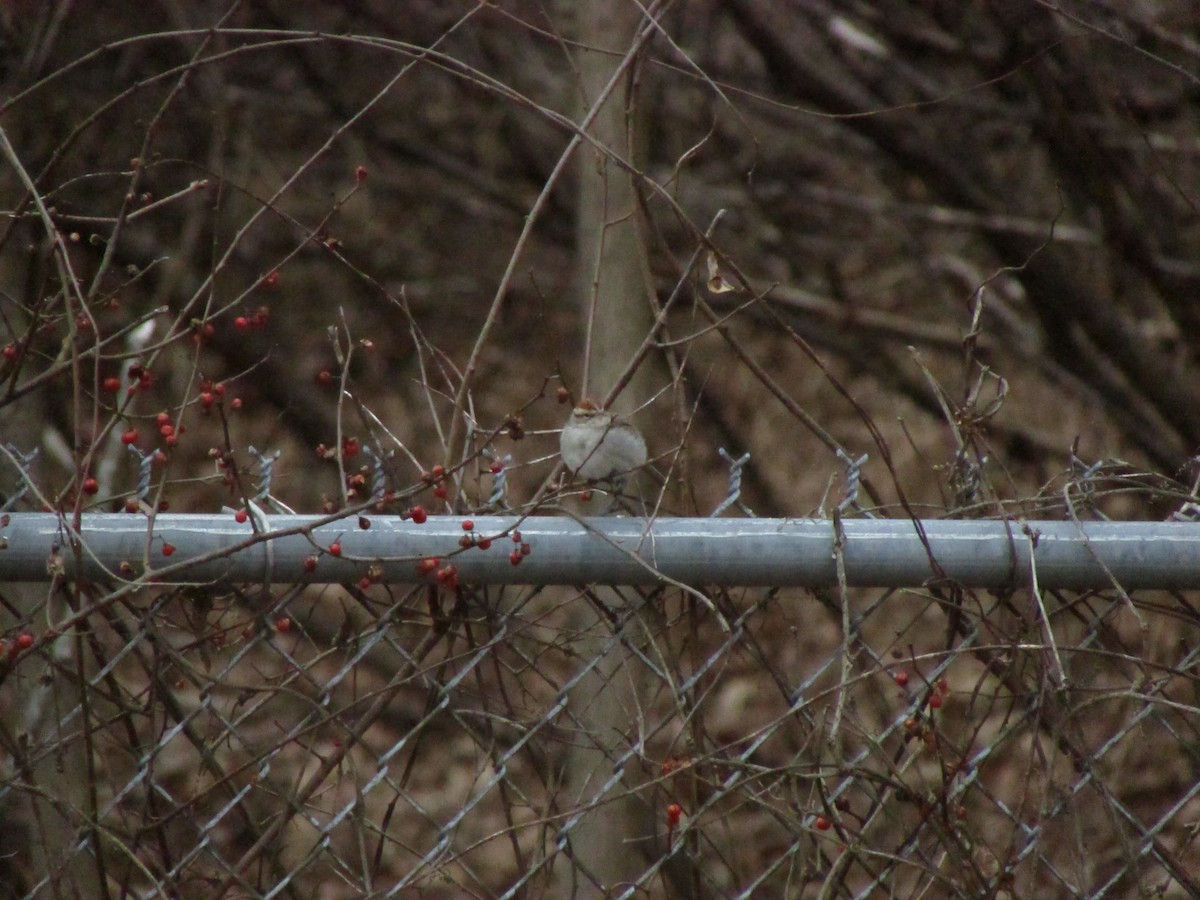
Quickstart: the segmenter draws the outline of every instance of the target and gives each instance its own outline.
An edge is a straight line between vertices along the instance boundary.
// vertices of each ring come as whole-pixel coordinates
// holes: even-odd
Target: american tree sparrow
[[[578,476],[589,481],[613,480],[619,482],[633,470],[644,465],[647,460],[647,447],[638,429],[622,418],[599,408],[593,401],[585,399],[572,411],[562,430],[560,438],[561,457],[567,468]]]

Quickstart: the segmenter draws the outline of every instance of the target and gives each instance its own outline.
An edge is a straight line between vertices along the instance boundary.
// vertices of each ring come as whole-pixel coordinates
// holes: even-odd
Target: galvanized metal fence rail
[[[847,585],[914,588],[941,579],[976,588],[1009,589],[1039,585],[1044,588],[1102,589],[1111,587],[1173,589],[1200,588],[1200,522],[849,519],[575,518],[564,516],[434,516],[417,523],[406,517],[269,515],[257,513],[131,515],[88,513],[76,527],[68,518],[48,513],[14,513],[0,519],[0,581],[45,581],[58,572],[125,579],[151,572],[158,581],[253,581],[327,583],[358,581],[370,568],[374,582],[435,581],[434,571],[419,572],[421,560],[435,559],[455,566],[460,580],[478,584],[569,584],[652,585],[670,581],[719,586],[829,587],[837,585],[839,563]]]

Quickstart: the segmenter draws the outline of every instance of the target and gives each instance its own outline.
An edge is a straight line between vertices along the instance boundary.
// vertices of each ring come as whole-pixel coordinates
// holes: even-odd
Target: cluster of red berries
[[[932,709],[940,709],[943,705],[945,696],[949,693],[949,687],[948,680],[942,676],[934,685],[927,704]],[[895,672],[892,677],[896,684],[902,688],[906,688],[910,680],[910,676],[907,670],[902,669]]]
[[[424,577],[434,572],[436,580],[444,586],[452,590],[458,587],[458,569],[452,564],[448,563],[442,567],[440,557],[425,557],[418,561],[415,568],[418,575]]]
[[[269,309],[265,306],[261,306],[253,313],[249,315],[240,315],[234,318],[234,327],[240,332],[245,332],[265,329],[269,321]]]
[[[203,379],[199,386],[198,401],[203,411],[209,410],[216,404],[222,402],[226,391],[225,385],[221,383],[214,384],[210,379]],[[234,409],[241,408],[240,398],[235,398],[231,404]]]
[[[482,550],[488,550],[492,545],[492,538],[484,537],[479,536],[475,531],[475,523],[471,519],[466,519],[461,524],[462,530],[467,533],[461,538],[459,543],[461,548],[466,549],[477,547]]]
[[[155,424],[165,444],[169,447],[173,447],[178,444],[179,436],[186,431],[186,426],[180,424],[177,430],[168,413],[164,412],[159,413],[156,417]]]
[[[226,392],[226,385],[222,383],[214,383],[209,379],[205,378],[200,382],[197,400],[202,410],[206,412],[212,409],[214,405],[223,402]],[[242,408],[243,402],[240,397],[233,397],[230,402],[230,409],[237,410]]]
[[[223,483],[228,487],[232,487],[235,482],[235,463],[231,454],[227,451],[215,446],[208,451],[209,458],[213,460],[217,468],[223,472]],[[239,514],[246,516],[246,510],[239,510]],[[245,520],[240,518],[239,523]]]
[[[131,383],[127,390],[130,395],[147,390],[153,385],[154,378],[151,370],[139,364],[133,364],[128,371],[128,377]],[[122,383],[120,377],[110,376],[103,379],[101,387],[105,393],[116,394],[120,389]]]
[[[518,546],[510,553],[509,558],[511,565],[516,566],[520,564],[523,558],[531,554],[532,550],[531,545],[527,542],[523,541],[521,532],[515,529],[510,536],[513,543]]]
[[[15,658],[32,647],[35,642],[34,636],[28,632],[22,632],[12,639],[11,643],[7,643],[3,640],[0,640],[0,655],[6,655],[10,660]]]

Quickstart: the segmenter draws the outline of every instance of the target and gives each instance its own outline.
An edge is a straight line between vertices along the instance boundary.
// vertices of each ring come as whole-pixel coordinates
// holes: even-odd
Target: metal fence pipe
[[[435,516],[420,524],[394,516],[349,517],[330,522],[309,516],[266,516],[257,534],[251,520],[239,524],[232,514],[161,514],[151,520],[136,514],[87,514],[83,518],[76,552],[65,519],[53,514],[11,513],[0,517],[0,582],[46,581],[52,573],[130,579],[151,571],[164,582],[261,581],[331,583],[359,580],[372,565],[379,581],[411,583],[434,577],[433,572],[418,573],[418,561],[429,558],[456,565],[459,581],[486,584],[654,584],[661,576],[695,585],[819,587],[836,583],[834,522],[814,519],[598,518],[578,520],[565,516]],[[1177,589],[1200,587],[1200,522],[1107,522],[851,519],[841,521],[846,578],[851,586],[916,587],[942,575],[966,586],[999,589],[1030,585],[1032,558],[1041,587],[1078,589],[1107,587]],[[475,544],[463,550],[464,535]]]

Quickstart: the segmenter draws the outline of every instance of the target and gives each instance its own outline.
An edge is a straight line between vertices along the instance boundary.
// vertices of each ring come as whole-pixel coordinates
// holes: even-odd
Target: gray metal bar
[[[579,521],[563,516],[473,516],[474,536],[492,539],[489,549],[460,549],[465,517],[435,516],[420,524],[393,516],[371,516],[365,530],[354,516],[330,522],[308,516],[269,516],[265,535],[227,514],[160,514],[151,522],[141,515],[85,514],[80,555],[84,574],[130,580],[151,569],[166,582],[258,581],[331,583],[357,580],[374,564],[381,581],[415,583],[435,576],[417,574],[416,561],[427,556],[454,563],[460,581],[497,584],[653,584],[662,576],[695,585],[822,586],[836,583],[833,522],[813,519],[602,518]],[[968,587],[999,588],[1029,585],[1031,552],[1040,586],[1061,588],[1104,588],[1116,581],[1126,588],[1200,588],[1200,523],[923,520],[920,524],[941,572],[937,573],[913,522],[906,520],[843,520],[845,572],[850,585],[885,587],[919,586],[941,573]],[[45,581],[60,562],[71,575],[78,571],[64,520],[52,514],[14,513],[0,517],[0,582]],[[530,551],[514,566],[509,556],[521,548],[507,536],[516,528]],[[311,555],[318,561],[310,572],[304,561]],[[340,558],[329,553],[334,543],[340,544]]]

